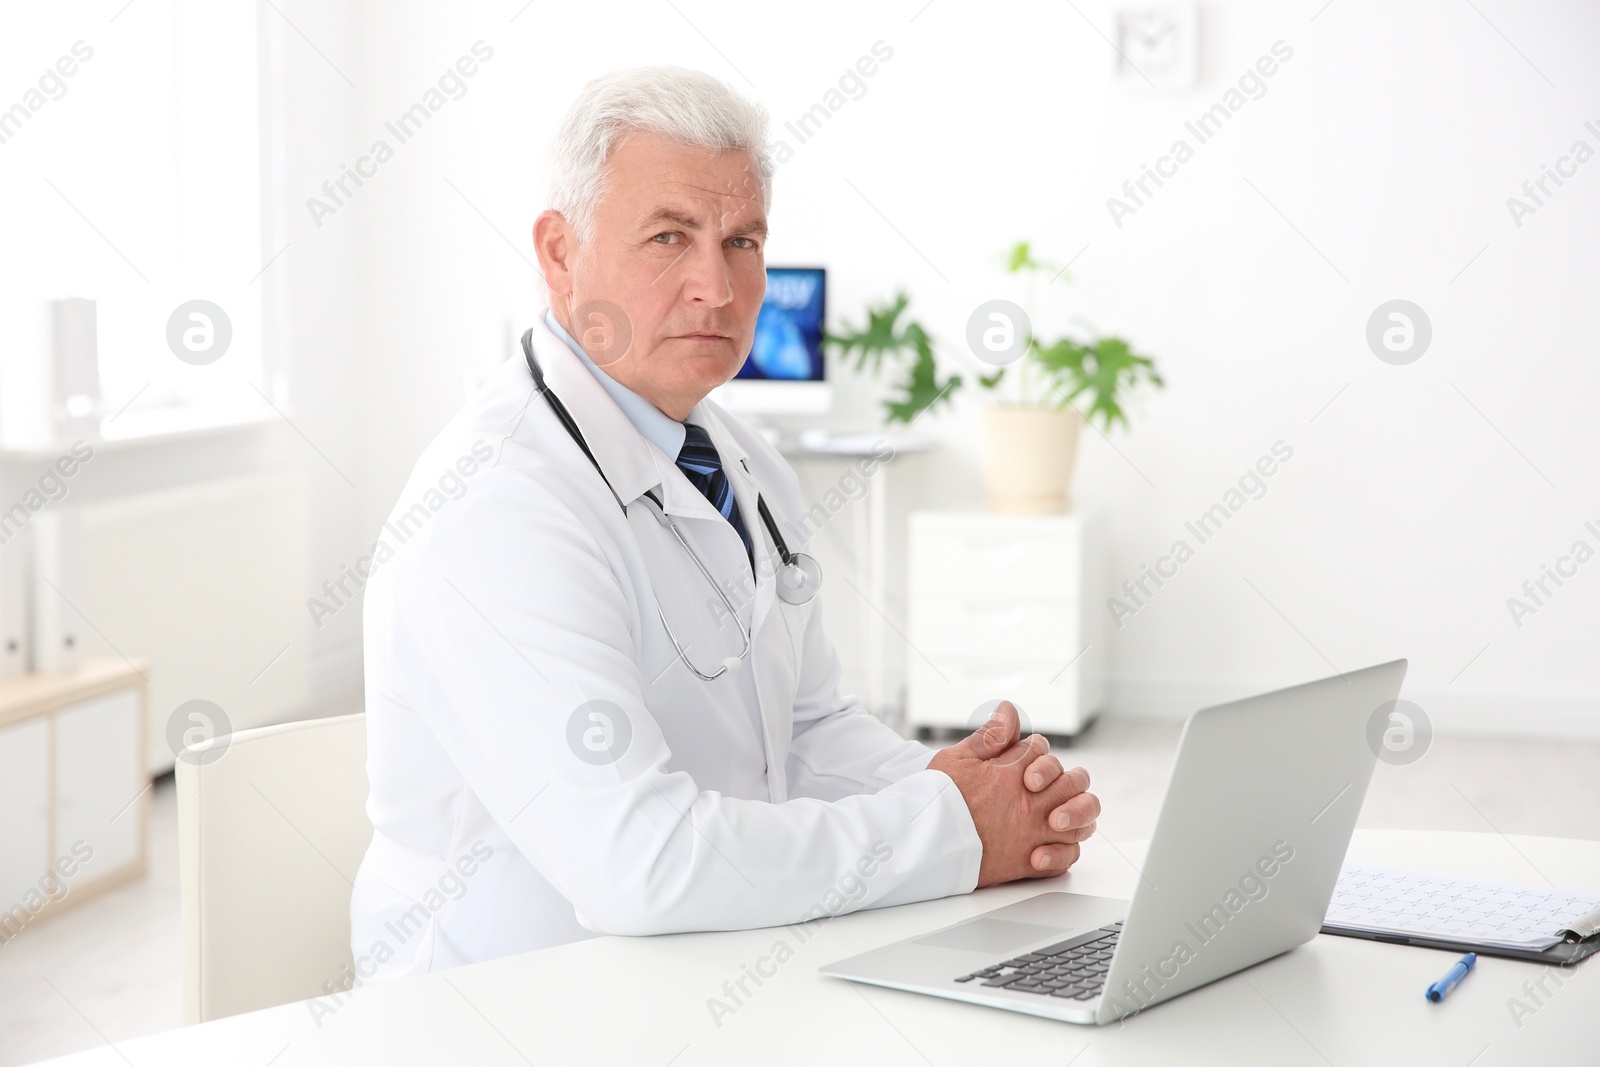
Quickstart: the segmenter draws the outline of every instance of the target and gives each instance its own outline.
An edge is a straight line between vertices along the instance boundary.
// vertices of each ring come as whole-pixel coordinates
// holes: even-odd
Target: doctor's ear
[[[547,209],[536,218],[533,229],[533,242],[539,265],[552,296],[571,294],[572,289],[572,275],[578,242],[571,225],[559,212]]]

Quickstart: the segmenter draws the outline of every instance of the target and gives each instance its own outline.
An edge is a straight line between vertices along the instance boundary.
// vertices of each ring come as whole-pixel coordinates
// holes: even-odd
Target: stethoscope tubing
[[[714,588],[740,632],[743,646],[738,656],[726,658],[719,669],[709,675],[697,668],[677,638],[658,601],[658,615],[679,657],[696,676],[705,681],[712,681],[722,676],[748,656],[751,646],[751,635],[727,593],[689,543],[677,525],[665,512],[661,501],[650,491],[642,495],[648,500],[658,521],[669,529],[709,584]],[[800,576],[785,586],[779,575],[780,589],[791,590],[790,596],[780,596],[788,603],[807,604],[821,588],[820,568],[809,555],[791,552],[758,487],[757,510],[786,570]],[[522,336],[522,347],[536,389],[544,398],[559,422],[588,460],[626,516],[628,508],[609,481],[569,411],[550,387],[532,350],[532,328]]]

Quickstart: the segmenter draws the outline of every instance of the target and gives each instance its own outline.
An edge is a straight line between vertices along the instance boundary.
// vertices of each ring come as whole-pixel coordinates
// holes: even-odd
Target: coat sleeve
[[[982,849],[961,793],[944,773],[912,768],[875,793],[826,800],[803,796],[782,804],[732,798],[700,789],[689,774],[665,770],[670,754],[658,725],[645,707],[636,644],[642,617],[602,520],[576,512],[527,472],[499,468],[476,480],[471,493],[436,519],[419,551],[408,554],[397,575],[395,648],[420,714],[483,804],[535,868],[572,903],[580,923],[598,933],[640,934],[761,927],[827,914],[968,892],[976,885]],[[859,728],[879,737],[864,719]]]

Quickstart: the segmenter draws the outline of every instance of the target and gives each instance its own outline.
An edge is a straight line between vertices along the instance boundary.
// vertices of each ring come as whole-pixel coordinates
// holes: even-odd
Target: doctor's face
[[[766,222],[756,161],[748,152],[695,149],[650,133],[630,134],[610,152],[606,186],[596,211],[594,240],[581,245],[561,215],[546,211],[535,225],[535,239],[557,318],[608,374],[676,419],[682,419],[710,390],[732,378],[751,349],[757,315],[764,295]],[[607,322],[605,304],[620,308],[626,323]],[[630,333],[625,351],[618,351],[623,329]]]

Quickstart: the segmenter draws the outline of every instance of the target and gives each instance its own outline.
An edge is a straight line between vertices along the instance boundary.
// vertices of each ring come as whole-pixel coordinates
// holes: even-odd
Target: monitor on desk
[[[826,270],[819,267],[767,267],[767,288],[757,321],[752,349],[734,379],[711,393],[714,400],[731,411],[742,414],[813,414],[827,411],[831,403],[831,389],[826,379],[822,346],[826,309]]]

